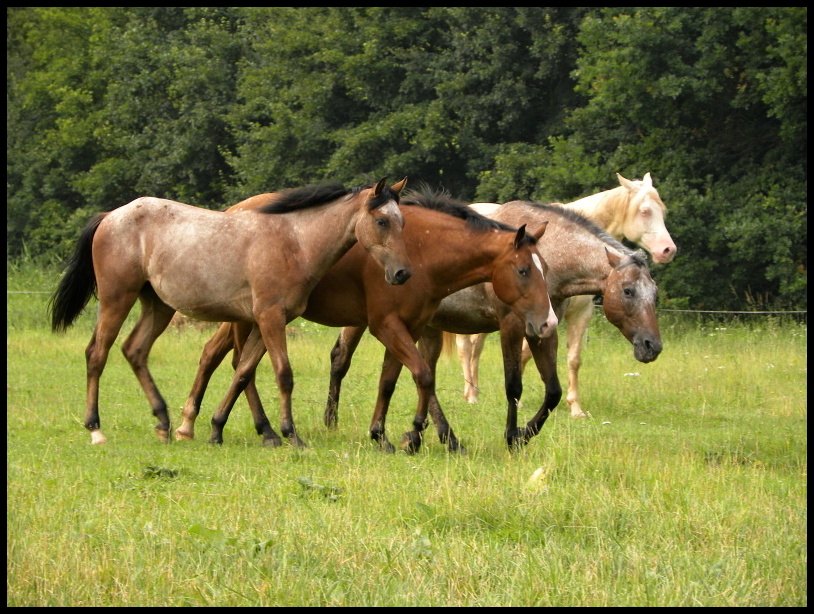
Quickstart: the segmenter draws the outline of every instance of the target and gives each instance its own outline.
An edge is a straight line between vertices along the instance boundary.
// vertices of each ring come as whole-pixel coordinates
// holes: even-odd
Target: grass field
[[[369,335],[361,344],[343,388],[338,430],[322,427],[329,356],[337,331],[297,321],[289,343],[295,379],[294,416],[309,449],[262,448],[242,398],[234,409],[221,446],[208,445],[209,419],[231,376],[226,366],[215,375],[199,421],[196,441],[160,445],[147,401],[116,343],[101,383],[101,420],[108,444],[94,447],[82,425],[85,399],[84,351],[95,321],[95,302],[67,334],[51,335],[44,312],[48,294],[7,294],[7,606],[533,606],[807,606],[807,325],[757,316],[725,323],[701,322],[693,316],[661,315],[664,352],[652,365],[637,364],[628,343],[599,314],[592,322],[582,370],[582,400],[592,419],[571,420],[564,401],[524,451],[510,455],[502,440],[505,412],[498,340],[490,337],[483,357],[480,404],[464,403],[459,365],[453,360],[441,361],[438,378],[439,398],[468,455],[449,455],[430,430],[419,455],[383,455],[366,437],[383,351]],[[156,344],[149,364],[177,424],[208,330],[170,329]],[[393,442],[409,427],[415,405],[413,381],[403,373],[387,423]],[[9,291],[45,292],[57,283],[54,273],[7,267]],[[268,359],[263,359],[257,378],[273,426],[278,427],[276,392]],[[529,419],[543,396],[532,369],[526,371],[523,418]]]

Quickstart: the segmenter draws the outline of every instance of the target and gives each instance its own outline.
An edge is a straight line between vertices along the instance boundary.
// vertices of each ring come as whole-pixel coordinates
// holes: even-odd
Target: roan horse
[[[619,187],[592,195],[562,206],[580,213],[597,224],[618,240],[624,238],[647,249],[656,263],[666,263],[674,259],[677,249],[665,225],[666,208],[652,182],[651,176],[648,172],[641,181],[630,181],[618,174]],[[581,295],[570,298],[564,313],[567,332],[568,391],[566,397],[572,417],[581,418],[587,417],[580,405],[578,391],[578,376],[581,363],[581,350],[586,331],[593,313],[593,295]],[[478,402],[478,363],[484,345],[485,335],[457,335],[457,349],[464,376],[464,397],[470,403]],[[484,215],[494,210],[500,205],[486,204],[475,204],[475,208]],[[528,344],[524,344],[521,371],[531,356]]]
[[[532,338],[547,334],[556,326],[543,275],[544,266],[534,246],[545,230],[545,223],[535,223],[533,233],[490,220],[441,194],[424,191],[402,197],[401,208],[406,221],[404,235],[408,255],[413,266],[413,275],[407,287],[397,288],[381,283],[367,254],[356,246],[325,274],[311,294],[302,317],[329,326],[351,326],[361,334],[367,326],[386,348],[376,405],[369,433],[383,450],[391,452],[395,449],[385,436],[385,418],[402,364],[411,371],[418,390],[418,404],[412,430],[404,435],[401,446],[408,454],[418,450],[427,418],[429,391],[434,389],[431,372],[415,344],[440,301],[453,291],[491,279],[496,295],[508,304],[505,308],[514,314],[525,333]],[[194,434],[194,425],[206,386],[214,370],[233,347],[240,348],[245,331],[239,326],[224,324],[206,345],[192,391],[183,412],[184,421],[176,432],[177,438],[190,439]],[[246,392],[257,432],[266,440],[266,416],[252,382]],[[218,439],[228,415],[213,416],[213,441]],[[456,435],[444,433],[441,439],[457,446]],[[234,207],[247,206],[245,201]]]
[[[110,212],[95,215],[82,232],[74,255],[50,302],[53,331],[65,330],[81,313],[95,292],[99,300],[98,320],[87,350],[87,399],[85,426],[91,433],[91,443],[104,443],[98,408],[99,382],[111,347],[137,298],[141,303],[141,315],[122,349],[146,394],[158,420],[157,433],[161,442],[169,439],[170,422],[165,401],[160,394],[146,365],[150,349],[177,311],[197,319],[216,321],[238,321],[253,325],[223,406],[232,406],[268,346],[279,388],[282,433],[295,445],[305,445],[296,433],[290,407],[293,377],[286,349],[285,325],[304,311],[309,293],[322,274],[358,241],[384,269],[388,284],[403,284],[412,275],[402,236],[404,219],[397,204],[406,179],[389,188],[383,179],[375,185],[348,189],[335,183],[283,191],[266,206],[253,211],[227,214],[151,197],[143,197]]]
[[[569,297],[586,293],[603,293],[605,315],[633,345],[635,359],[646,363],[656,359],[663,348],[655,312],[656,286],[649,274],[644,253],[631,251],[581,215],[558,206],[538,205],[516,201],[502,206],[490,216],[508,224],[535,224],[544,219],[548,222],[545,240],[538,243],[538,249],[548,266],[546,277],[553,307],[559,315]],[[561,400],[562,392],[556,371],[557,333],[537,340],[526,337],[545,387],[544,402],[535,416],[524,428],[517,429],[517,406],[522,393],[520,358],[524,334],[523,327],[494,294],[489,284],[479,284],[452,294],[442,301],[419,343],[422,353],[434,371],[441,350],[442,330],[462,334],[486,333],[500,330],[508,408],[505,437],[510,448],[523,445],[541,429],[549,414]],[[355,329],[345,329],[340,339],[348,347],[339,349],[346,363],[332,365],[332,378],[343,375],[347,369],[353,349],[358,341]],[[432,390],[429,410],[442,441],[453,433]],[[337,398],[329,398],[325,417],[335,419]],[[339,386],[332,381],[331,389]]]

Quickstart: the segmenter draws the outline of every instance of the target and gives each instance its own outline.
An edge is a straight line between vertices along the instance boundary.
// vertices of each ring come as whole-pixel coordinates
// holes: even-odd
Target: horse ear
[[[646,173],[642,180],[643,186],[648,188],[653,186],[652,185],[652,179],[649,171],[648,173]]]
[[[390,187],[396,194],[400,194],[407,182],[407,177],[405,177],[399,182]]]
[[[514,249],[518,249],[525,235],[526,224],[523,224],[518,230],[516,236],[514,240]]]
[[[539,240],[544,234],[546,230],[547,226],[549,222],[547,221],[546,221],[532,233],[532,236],[536,239],[534,240]]]
[[[375,196],[379,196],[386,185],[386,183],[387,177],[383,177],[377,184],[374,188],[373,195]]]
[[[622,258],[618,255],[612,252],[605,246],[605,249],[608,261],[612,268],[617,268],[621,262]]]
[[[633,188],[631,181],[623,177],[621,174],[617,173],[617,177],[619,181],[620,185],[628,189],[628,190],[632,190]]]

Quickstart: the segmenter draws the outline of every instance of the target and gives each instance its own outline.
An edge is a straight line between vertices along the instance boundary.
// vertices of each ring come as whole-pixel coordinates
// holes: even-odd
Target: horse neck
[[[357,242],[355,230],[358,221],[365,212],[366,203],[354,200],[344,200],[327,205],[311,208],[284,215],[288,224],[289,239],[293,239],[299,250],[300,264],[307,269],[309,278],[315,276],[314,283]],[[275,223],[276,214],[267,214],[273,226]]]
[[[607,279],[613,269],[608,261],[605,251],[606,247],[614,253],[621,254],[618,249],[580,226],[570,223],[561,223],[551,218],[547,231],[539,244],[541,254],[549,265],[547,278],[550,296],[560,300],[579,294],[602,294],[607,284]]]
[[[618,240],[624,236],[623,230],[629,202],[630,193],[623,185],[615,188],[586,197],[563,206],[580,213],[602,228],[612,236]]]
[[[445,216],[446,221],[423,220],[419,222],[411,219],[405,225],[405,232],[416,239],[416,250],[410,254],[415,269],[421,269],[434,286],[435,294],[442,297],[467,287],[490,280],[494,262],[506,249],[510,240],[509,231],[489,230],[477,231],[466,228],[465,223],[449,216]]]

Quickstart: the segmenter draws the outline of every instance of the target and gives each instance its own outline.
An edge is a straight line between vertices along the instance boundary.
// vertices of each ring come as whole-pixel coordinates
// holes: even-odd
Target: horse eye
[[[519,269],[518,270],[518,274],[523,277],[528,277],[530,271],[529,267],[524,267]]]
[[[631,288],[624,288],[623,291],[624,295],[628,298],[632,298],[635,294],[634,290]]]
[[[385,228],[388,226],[388,222],[386,219],[382,218],[378,218],[377,220],[376,218],[376,222],[379,227]]]

